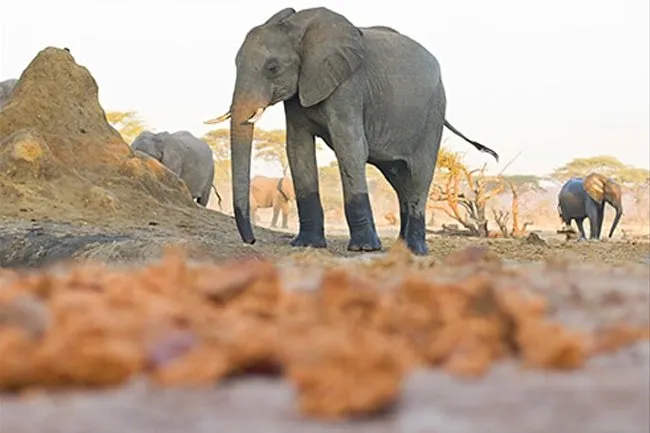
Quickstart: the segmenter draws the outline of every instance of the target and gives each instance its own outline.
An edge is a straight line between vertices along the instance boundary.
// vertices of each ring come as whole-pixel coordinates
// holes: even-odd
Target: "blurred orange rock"
[[[139,269],[111,268],[92,262],[33,272],[3,272],[0,285],[0,389],[13,390],[79,386],[116,386],[138,375],[146,375],[158,386],[209,386],[227,377],[249,374],[282,375],[296,387],[299,409],[313,418],[336,419],[366,415],[389,408],[398,400],[403,379],[417,367],[440,367],[454,375],[479,378],[499,359],[513,358],[530,368],[574,369],[582,367],[590,356],[611,351],[649,337],[647,326],[619,324],[589,332],[575,329],[550,320],[548,299],[525,286],[526,278],[515,279],[518,271],[506,270],[485,250],[474,249],[458,252],[438,266],[413,261],[398,247],[387,256],[365,263],[346,262],[336,266],[332,260],[323,268],[296,264],[279,266],[267,260],[250,258],[216,263],[190,263],[180,247],[169,248],[160,261]],[[288,290],[283,286],[287,278],[304,279],[309,290]],[[484,267],[486,260],[495,266]],[[299,280],[290,283],[300,288]]]

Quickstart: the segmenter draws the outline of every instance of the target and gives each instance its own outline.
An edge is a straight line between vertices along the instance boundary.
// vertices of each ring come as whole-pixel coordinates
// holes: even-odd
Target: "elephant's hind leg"
[[[408,210],[404,180],[408,175],[408,170],[404,161],[395,161],[375,163],[373,165],[377,167],[395,191],[398,199],[400,212],[400,231],[398,237],[401,239],[405,239],[405,233],[408,216]]]
[[[290,210],[288,201],[284,201],[281,205],[282,219],[282,228],[287,229],[288,227],[288,215]]]
[[[270,226],[270,227],[274,228],[277,227],[277,221],[279,214],[280,210],[280,206],[276,203],[274,203],[273,208],[273,213],[272,220]]]
[[[425,157],[423,161],[411,161],[407,175],[404,180],[404,191],[407,210],[407,220],[405,228],[405,240],[407,245],[412,252],[418,255],[428,255],[428,250],[426,239],[425,221],[426,215],[426,205],[429,193],[430,185],[433,178],[433,169]]]

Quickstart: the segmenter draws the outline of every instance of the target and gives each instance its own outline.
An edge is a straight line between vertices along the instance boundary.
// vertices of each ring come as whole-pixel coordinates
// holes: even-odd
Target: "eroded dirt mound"
[[[195,208],[186,186],[177,177],[152,158],[134,154],[115,129],[108,124],[104,111],[98,102],[98,87],[90,72],[84,67],[77,64],[71,54],[65,50],[49,47],[39,53],[23,72],[10,98],[0,111],[0,197],[3,202],[3,215],[8,215],[17,208],[28,209],[37,217],[46,216],[69,219],[81,216],[89,219],[118,217],[129,219],[147,217],[160,212],[163,205],[184,208]]]
[[[626,323],[594,313],[597,309],[571,291],[576,276],[556,264],[550,264],[539,273],[508,268],[486,249],[470,249],[456,253],[439,265],[412,257],[401,244],[393,248],[389,257],[373,262],[353,262],[323,267],[321,254],[311,261],[303,256],[277,263],[252,258],[218,264],[189,263],[180,250],[169,250],[163,260],[144,269],[120,270],[93,263],[29,273],[2,271],[0,281],[0,388],[10,390],[34,387],[108,386],[120,384],[142,373],[161,386],[186,386],[210,384],[231,376],[254,373],[281,374],[293,384],[298,394],[298,405],[304,413],[321,418],[338,418],[368,414],[390,407],[398,399],[405,376],[418,367],[441,367],[454,374],[469,377],[482,376],[496,360],[517,359],[527,368],[580,369],[590,357],[648,337],[648,311],[636,316],[625,310]],[[631,305],[647,305],[647,279],[640,278],[628,297]],[[557,312],[582,309],[597,322],[586,325],[561,319]],[[594,302],[614,305],[621,311],[625,295],[608,293]],[[557,300],[562,296],[571,297],[570,306]],[[541,280],[547,284],[545,291],[535,284]]]

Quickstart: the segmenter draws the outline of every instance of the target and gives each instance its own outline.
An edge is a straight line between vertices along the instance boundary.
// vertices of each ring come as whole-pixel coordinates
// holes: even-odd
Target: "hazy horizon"
[[[18,77],[36,54],[47,46],[68,47],[78,63],[88,68],[98,82],[100,102],[106,111],[137,111],[151,129],[162,130],[188,130],[198,136],[214,128],[201,123],[228,110],[235,78],[234,56],[248,30],[284,7],[304,8],[322,5],[345,15],[356,26],[388,25],[419,42],[439,59],[448,100],[447,119],[466,135],[495,149],[501,155],[500,163],[445,130],[450,149],[463,152],[470,165],[487,164],[490,172],[498,171],[521,150],[521,155],[505,172],[543,175],[572,158],[605,154],[615,156],[625,163],[650,169],[650,69],[649,0],[600,0],[546,1],[542,6],[513,0],[462,0],[433,4],[425,11],[413,0],[365,6],[360,3],[337,1],[248,1],[243,9],[238,4],[203,0],[130,0],[83,2],[79,0],[40,1],[32,0],[4,0],[0,5],[0,80]],[[265,129],[284,128],[284,114],[280,103],[266,111],[258,126]]]

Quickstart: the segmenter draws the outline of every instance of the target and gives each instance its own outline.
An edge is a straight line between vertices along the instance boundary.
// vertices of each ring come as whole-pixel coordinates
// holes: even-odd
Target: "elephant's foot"
[[[311,232],[300,231],[296,237],[289,244],[294,247],[305,247],[322,248],[326,248],[327,244],[324,235]]]
[[[381,250],[382,247],[381,242],[375,230],[368,229],[362,232],[357,231],[352,234],[351,239],[347,247],[348,251],[353,251],[357,252],[364,251],[364,252],[377,251]]]
[[[406,232],[406,245],[413,254],[423,256],[428,255],[428,247],[426,242],[425,225],[424,217],[419,217],[409,216]]]
[[[358,194],[353,196],[345,204],[345,212],[350,232],[350,241],[347,249],[350,251],[376,251],[381,250],[381,243],[375,229],[372,219],[372,215],[369,198],[368,194]]]

